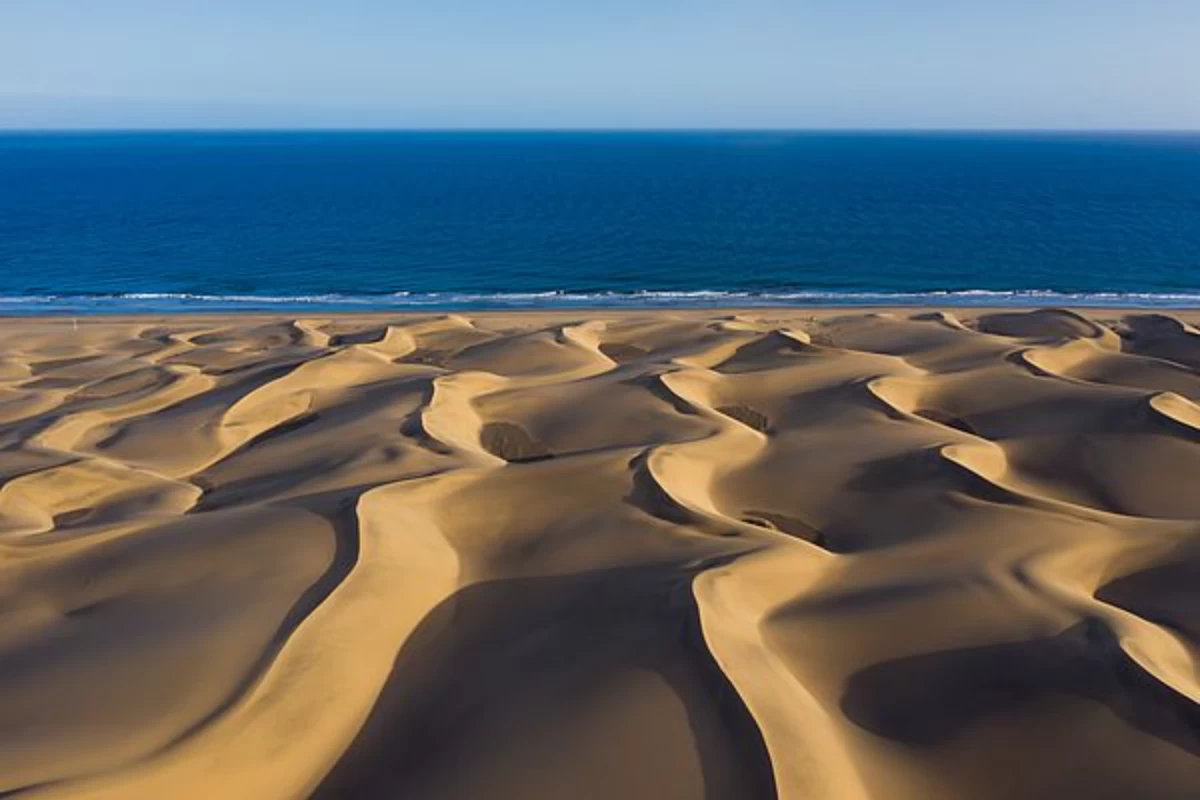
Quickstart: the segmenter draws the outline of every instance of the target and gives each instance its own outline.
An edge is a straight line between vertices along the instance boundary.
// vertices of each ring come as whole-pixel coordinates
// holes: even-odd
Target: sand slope
[[[1200,332],[1186,315],[1047,311],[555,313],[277,319],[251,317],[0,321],[0,794],[26,797],[155,798],[825,798],[1200,797]]]

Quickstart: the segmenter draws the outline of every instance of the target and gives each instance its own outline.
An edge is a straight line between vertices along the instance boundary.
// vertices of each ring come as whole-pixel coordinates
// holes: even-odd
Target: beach
[[[908,800],[1077,797],[1196,798],[1200,773],[1200,311],[1116,309],[590,309],[514,312],[4,317],[0,331],[0,794],[40,798],[789,798]]]

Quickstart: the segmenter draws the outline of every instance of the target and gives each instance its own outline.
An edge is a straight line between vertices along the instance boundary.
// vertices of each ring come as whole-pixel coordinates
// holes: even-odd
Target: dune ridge
[[[209,798],[921,798],[1098,797],[1195,798],[1200,783],[1200,332],[1188,313],[1038,311],[756,311],[553,312],[279,318],[239,317],[0,319],[0,796],[69,798]]]

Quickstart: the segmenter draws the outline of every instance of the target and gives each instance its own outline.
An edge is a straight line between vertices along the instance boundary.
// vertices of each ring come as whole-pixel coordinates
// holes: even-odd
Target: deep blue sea
[[[0,312],[269,309],[464,308],[528,306],[826,304],[1063,304],[1200,306],[1200,135],[1098,134],[659,133],[206,133],[0,134]]]

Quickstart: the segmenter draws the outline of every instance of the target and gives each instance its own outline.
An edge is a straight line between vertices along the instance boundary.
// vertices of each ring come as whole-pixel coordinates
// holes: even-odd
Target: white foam
[[[289,307],[311,311],[315,308],[364,310],[525,308],[621,307],[817,306],[846,307],[877,305],[923,306],[936,305],[1033,307],[1042,306],[1200,308],[1200,291],[1154,292],[1066,292],[1044,289],[1000,290],[974,289],[909,292],[784,289],[763,291],[700,289],[679,290],[597,291],[552,290],[515,292],[427,292],[397,291],[384,294],[354,294],[332,293],[273,295],[172,292],[141,292],[110,294],[48,294],[0,296],[0,313],[123,313],[145,311],[285,310]]]

